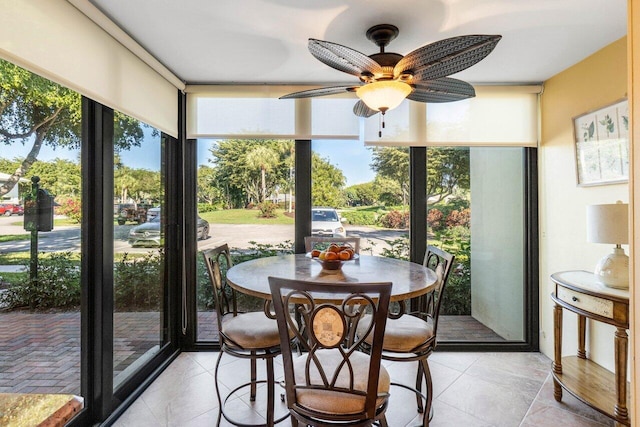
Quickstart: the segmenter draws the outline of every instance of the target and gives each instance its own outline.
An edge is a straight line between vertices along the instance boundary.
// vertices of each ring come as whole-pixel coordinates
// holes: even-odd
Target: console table
[[[554,361],[552,367],[554,382],[554,399],[561,402],[563,388],[591,407],[614,419],[617,425],[630,425],[627,408],[630,402],[628,390],[627,372],[628,339],[627,330],[629,326],[629,291],[610,288],[598,283],[594,274],[586,271],[566,271],[552,274],[551,279],[556,285],[551,297],[554,302]],[[587,358],[585,347],[586,318],[616,326],[614,341],[615,357],[615,373],[611,372]],[[563,308],[578,314],[578,347],[576,356],[562,356],[562,336]]]

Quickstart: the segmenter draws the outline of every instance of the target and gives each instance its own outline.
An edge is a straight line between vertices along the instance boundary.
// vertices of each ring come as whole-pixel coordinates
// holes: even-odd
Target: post
[[[35,222],[30,224],[31,235],[30,256],[30,278],[33,282],[37,280],[38,259],[38,213],[37,200],[40,178],[34,175],[31,179],[32,183],[31,202],[31,206],[35,211]]]

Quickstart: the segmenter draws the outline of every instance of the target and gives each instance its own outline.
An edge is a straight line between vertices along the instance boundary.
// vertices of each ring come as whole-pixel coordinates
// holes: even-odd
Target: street
[[[232,248],[248,248],[251,240],[261,244],[277,245],[288,240],[294,242],[294,225],[219,224],[210,224],[210,230],[208,239],[198,241],[198,250],[210,248],[226,243]],[[38,237],[38,251],[79,251],[81,247],[80,232],[80,226],[55,226],[52,232],[39,232]],[[385,242],[394,240],[407,234],[407,230],[379,230],[371,227],[345,225],[348,236],[358,236],[362,238],[362,245],[366,253],[377,254],[389,246]],[[129,230],[137,224],[116,225],[114,227],[114,252],[142,253],[148,252],[150,248],[134,248],[126,242]],[[10,235],[27,234],[22,225],[23,216],[0,216],[0,235]],[[0,243],[0,253],[30,251],[30,239]]]

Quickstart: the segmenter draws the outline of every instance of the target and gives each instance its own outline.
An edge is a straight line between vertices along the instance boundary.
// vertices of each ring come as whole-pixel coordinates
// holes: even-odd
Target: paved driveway
[[[226,243],[233,248],[248,248],[252,243],[276,245],[287,241],[294,242],[294,225],[226,224],[210,224],[210,238],[197,242],[200,250]],[[80,226],[56,226],[53,231],[39,233],[38,251],[80,251]],[[389,247],[387,243],[407,234],[408,230],[381,230],[370,227],[346,225],[348,236],[358,236],[362,238],[362,248],[371,248],[369,253],[378,254],[385,248]],[[149,248],[132,248],[127,242],[128,232],[135,224],[114,225],[114,251],[119,252],[147,252]],[[0,217],[0,235],[19,234],[27,233],[21,225],[22,217]],[[0,243],[0,252],[11,252],[28,251],[30,247],[30,240],[19,240]]]

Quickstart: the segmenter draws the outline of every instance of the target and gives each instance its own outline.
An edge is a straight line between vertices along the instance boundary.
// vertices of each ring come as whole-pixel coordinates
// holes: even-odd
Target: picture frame
[[[573,118],[577,180],[577,186],[589,186],[613,184],[628,182],[629,176],[629,113],[628,102],[626,98],[594,110],[580,115]]]

